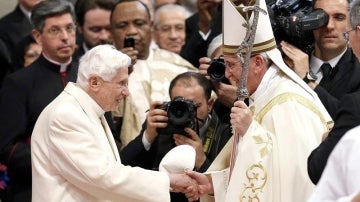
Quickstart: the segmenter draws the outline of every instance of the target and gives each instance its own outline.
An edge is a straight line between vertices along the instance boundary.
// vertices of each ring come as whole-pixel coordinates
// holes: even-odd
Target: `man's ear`
[[[214,98],[210,97],[210,98],[207,103],[208,105],[209,113],[213,108],[215,100]]]
[[[95,91],[97,91],[100,87],[102,85],[102,81],[99,77],[95,76],[90,76],[89,81],[88,79],[89,83],[89,88]]]
[[[255,64],[254,67],[255,73],[258,73],[263,71],[263,69],[267,69],[266,65],[266,61],[264,59],[261,55],[256,55],[254,59],[255,60]]]
[[[32,35],[34,39],[36,42],[37,43],[41,46],[42,46],[41,34],[38,30],[34,29],[32,31]]]

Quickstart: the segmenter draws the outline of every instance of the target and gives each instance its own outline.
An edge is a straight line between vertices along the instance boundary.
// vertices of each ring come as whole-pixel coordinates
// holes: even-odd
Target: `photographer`
[[[341,98],[347,98],[345,96],[360,90],[360,66],[359,61],[348,46],[347,41],[343,38],[343,33],[347,31],[347,27],[349,22],[349,1],[343,0],[316,0],[314,3],[314,8],[321,8],[328,14],[329,20],[326,25],[313,31],[315,42],[315,48],[313,52],[310,56],[310,62],[303,60],[302,64],[296,62],[300,61],[299,54],[302,54],[301,50],[286,42],[281,42],[281,47],[284,53],[293,61],[294,65],[290,64],[289,66],[293,66],[294,71],[302,78],[307,78],[306,81],[311,88],[313,88],[332,117],[335,121],[335,126],[336,130],[331,132],[329,138],[327,138],[315,149],[312,152],[308,159],[308,174],[315,185],[319,180],[335,142],[338,141],[339,136],[334,134],[342,134],[345,132],[337,130],[339,125],[346,124],[350,124],[352,119],[345,121],[338,122],[337,113],[342,112],[344,107],[340,102]],[[326,63],[331,64],[331,69],[326,77],[324,66]]]
[[[216,113],[212,110],[214,101],[211,97],[211,85],[208,79],[198,73],[191,72],[187,72],[179,75],[172,80],[170,84],[169,92],[171,99],[170,106],[167,111],[162,108],[164,104],[160,102],[153,102],[150,109],[147,114],[147,119],[140,134],[121,151],[121,158],[123,163],[134,166],[139,166],[144,168],[157,170],[160,162],[162,158],[169,150],[177,145],[186,144],[193,146],[196,151],[196,156],[195,169],[200,172],[204,172],[215,158],[232,135],[231,134],[229,125],[221,122]],[[168,117],[170,113],[171,104],[174,100],[179,99],[179,96],[185,99],[186,105],[190,106],[189,112],[192,110],[192,102],[195,103],[196,115],[194,122],[193,128],[189,127],[183,129],[184,134],[162,133],[165,131],[169,131],[170,125]],[[172,196],[172,201],[181,201],[185,200],[184,196]]]
[[[314,41],[314,48],[310,56],[310,60],[307,60],[305,54],[298,48],[287,42],[281,42],[281,49],[288,59],[288,64],[312,89],[316,92],[333,119],[334,119],[339,106],[339,99],[346,94],[352,93],[360,89],[360,80],[358,79],[360,75],[360,65],[358,60],[349,47],[346,40],[344,40],[343,34],[348,26],[349,8],[349,0],[313,0],[313,9],[321,9],[327,13],[328,17],[328,22],[323,26],[313,31]]]
[[[224,60],[222,56],[223,52],[222,43],[222,33],[212,40],[209,45],[207,53],[207,57],[203,57],[199,59],[200,66],[199,67],[199,72],[211,81],[214,90],[217,96],[217,100],[214,104],[214,110],[220,115],[220,119],[225,123],[229,123],[230,119],[230,109],[233,105],[236,98],[236,86],[230,85],[225,76],[225,65]]]

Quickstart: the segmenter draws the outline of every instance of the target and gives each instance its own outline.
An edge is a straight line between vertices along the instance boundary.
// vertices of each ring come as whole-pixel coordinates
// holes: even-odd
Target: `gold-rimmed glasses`
[[[64,29],[66,33],[70,35],[75,34],[76,26],[73,24],[69,24],[64,27],[54,26],[50,27],[46,32],[52,37],[57,37],[62,33],[64,32]]]
[[[128,87],[128,81],[124,81],[118,82],[107,81],[103,80],[104,83],[108,83],[113,84],[118,88],[122,90],[127,89]]]
[[[231,70],[233,70],[236,65],[242,61],[240,59],[239,61],[233,62],[227,62],[226,60],[225,65],[227,67]]]

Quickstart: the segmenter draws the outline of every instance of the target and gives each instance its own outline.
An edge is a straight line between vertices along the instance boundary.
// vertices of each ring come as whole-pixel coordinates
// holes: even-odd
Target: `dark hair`
[[[312,0],[312,5],[314,9],[316,2],[319,0]],[[350,5],[350,4],[352,0],[347,0],[348,4]]]
[[[171,92],[174,87],[177,83],[181,81],[182,83],[189,84],[189,86],[192,79],[193,79],[197,81],[197,85],[198,84],[203,88],[204,92],[204,94],[207,100],[210,99],[211,95],[212,87],[211,82],[203,75],[199,73],[195,72],[184,72],[184,73],[177,75],[171,82],[169,88],[169,95],[171,95]]]
[[[150,21],[151,17],[150,11],[147,5],[140,0],[121,0],[117,2],[114,6],[111,12],[110,19],[112,19],[114,10],[115,10],[118,5],[122,3],[129,2],[138,2],[144,6],[146,10],[147,14],[149,18]]]
[[[86,13],[90,10],[92,10],[98,8],[110,11],[111,12],[116,3],[116,1],[114,0],[77,0],[75,4],[75,11],[77,19],[77,23],[82,26],[84,23],[84,17]]]
[[[76,20],[73,4],[67,1],[61,0],[47,0],[45,1],[40,1],[40,3],[36,4],[33,9],[31,15],[31,22],[35,29],[39,31],[40,32],[42,32],[45,25],[45,21],[47,18],[61,15],[69,13],[71,15],[74,22],[75,24]]]

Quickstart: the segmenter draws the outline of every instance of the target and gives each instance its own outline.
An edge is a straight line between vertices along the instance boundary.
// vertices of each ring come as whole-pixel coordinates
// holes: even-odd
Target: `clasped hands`
[[[188,199],[188,201],[195,201],[199,199],[201,195],[206,194],[211,194],[213,193],[213,189],[212,182],[210,177],[202,173],[199,173],[194,171],[190,171],[186,170],[183,174],[169,174],[170,180],[171,193],[172,192],[181,192],[185,194],[185,195]]]

